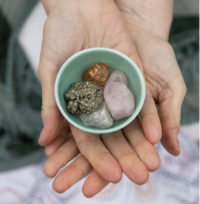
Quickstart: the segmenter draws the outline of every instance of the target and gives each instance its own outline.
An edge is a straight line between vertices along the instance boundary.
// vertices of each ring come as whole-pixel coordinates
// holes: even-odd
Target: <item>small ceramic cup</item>
[[[128,57],[122,53],[118,51],[112,49],[104,48],[90,48],[79,52],[70,57],[62,66],[57,76],[55,84],[55,96],[58,107],[60,111],[66,120],[74,126],[84,131],[97,134],[103,134],[117,131],[127,126],[130,122],[134,120],[139,113],[143,105],[145,97],[145,84],[144,79],[140,70],[134,62]],[[128,82],[128,87],[133,94],[135,99],[135,109],[132,115],[128,117],[119,120],[113,121],[113,126],[109,128],[105,129],[101,129],[96,127],[90,126],[85,126],[81,120],[78,115],[70,114],[66,109],[67,103],[65,100],[64,95],[70,87],[72,83],[75,83],[79,81],[83,81],[82,76],[83,72],[89,68],[98,63],[104,63],[108,65],[109,69],[109,76],[116,70],[122,71],[126,75]]]

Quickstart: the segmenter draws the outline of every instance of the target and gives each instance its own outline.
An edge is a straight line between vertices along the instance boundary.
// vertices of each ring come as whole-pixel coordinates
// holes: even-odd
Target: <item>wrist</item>
[[[41,0],[42,3],[44,7],[47,14],[47,15],[60,3],[71,3],[70,1],[70,0]],[[92,0],[80,0],[78,1],[85,3],[90,3],[90,2],[91,1],[91,3],[95,3],[95,2],[97,3],[101,2],[100,3],[110,2],[114,2],[114,0],[94,0],[96,1]],[[71,0],[73,3],[75,1]],[[78,5],[78,2],[77,3]]]
[[[44,7],[47,14],[47,16],[54,7],[55,9],[55,6],[62,0],[41,0],[42,3]]]
[[[128,23],[131,27],[136,26],[138,30],[138,31],[145,32],[150,32],[153,34],[159,35],[161,38],[168,39],[168,35],[169,33],[172,20],[173,8],[173,0],[155,0],[151,1],[151,0],[147,1],[141,0],[115,0],[115,2],[120,10],[128,21]]]

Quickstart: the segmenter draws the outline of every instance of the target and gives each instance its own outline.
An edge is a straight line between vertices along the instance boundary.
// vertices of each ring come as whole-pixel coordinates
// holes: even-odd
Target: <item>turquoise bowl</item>
[[[143,105],[145,97],[145,84],[143,76],[140,70],[136,64],[128,57],[122,53],[118,51],[112,49],[104,48],[90,48],[79,52],[70,57],[62,66],[57,76],[55,84],[55,96],[58,107],[60,111],[66,120],[74,126],[86,132],[98,134],[102,134],[107,133],[114,132],[123,128],[136,118],[140,111]],[[67,103],[64,98],[64,95],[69,88],[71,84],[79,81],[83,81],[82,76],[83,72],[89,68],[98,63],[104,63],[108,65],[109,69],[109,76],[116,70],[122,71],[126,75],[128,82],[128,87],[133,94],[135,99],[135,109],[132,115],[128,117],[119,120],[113,121],[113,126],[109,128],[105,129],[101,129],[93,126],[89,127],[85,126],[79,117],[79,116],[69,113],[66,109]]]

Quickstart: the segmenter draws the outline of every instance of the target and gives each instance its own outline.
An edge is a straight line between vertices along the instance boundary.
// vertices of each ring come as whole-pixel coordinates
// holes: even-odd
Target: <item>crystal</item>
[[[85,82],[79,82],[72,84],[70,89],[65,93],[65,98],[67,102],[67,110],[72,113],[74,114],[78,114],[85,113],[89,114],[93,112],[98,109],[101,105],[103,101],[103,88],[93,84],[92,82],[87,81]]]
[[[104,87],[105,90],[105,88],[109,83],[114,82],[121,82],[125,84],[127,87],[127,78],[123,72],[119,71],[114,71],[110,76],[107,81]]]
[[[94,112],[90,114],[89,115],[84,113],[79,115],[80,118],[84,124],[84,125],[89,126],[95,126],[99,128],[108,128],[112,126],[113,124],[113,120],[109,112],[108,106],[107,105],[105,101],[104,101],[100,107]]]
[[[108,76],[109,72],[108,66],[107,65],[103,63],[98,63],[100,64],[96,64],[88,69],[83,73],[82,77],[84,81],[90,81],[94,84],[99,86],[102,87],[104,86]]]
[[[134,97],[132,93],[127,87],[124,83],[120,82],[111,82],[105,87],[104,92],[104,98],[107,104],[112,116],[115,120],[118,120],[126,117],[132,115],[134,110],[135,104]]]

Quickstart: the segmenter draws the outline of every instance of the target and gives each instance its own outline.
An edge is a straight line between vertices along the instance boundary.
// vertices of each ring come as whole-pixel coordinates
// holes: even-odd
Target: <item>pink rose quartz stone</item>
[[[104,90],[104,98],[107,104],[112,116],[115,120],[118,120],[126,117],[132,115],[134,110],[135,104],[134,97],[132,93],[127,87],[124,83],[120,82],[112,82],[108,84],[107,84]]]
[[[105,88],[109,83],[114,82],[121,82],[125,84],[127,87],[127,78],[123,72],[119,71],[114,71],[110,76],[107,81],[105,85],[104,86],[104,90]]]

